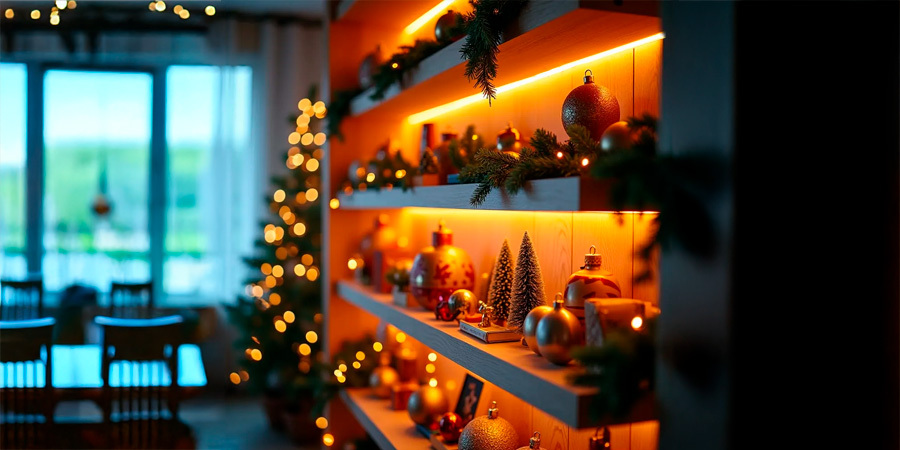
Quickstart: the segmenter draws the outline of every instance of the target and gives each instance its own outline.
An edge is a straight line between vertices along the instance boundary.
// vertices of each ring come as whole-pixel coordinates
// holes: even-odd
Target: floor
[[[260,399],[252,397],[233,396],[231,397],[202,397],[188,400],[181,404],[180,414],[181,420],[193,429],[198,450],[235,450],[252,449],[281,450],[303,450],[320,449],[319,445],[304,447],[293,445],[285,431],[279,432],[270,429]],[[102,417],[99,408],[93,403],[88,401],[60,403],[56,411],[57,417],[78,417],[80,421],[94,422]]]

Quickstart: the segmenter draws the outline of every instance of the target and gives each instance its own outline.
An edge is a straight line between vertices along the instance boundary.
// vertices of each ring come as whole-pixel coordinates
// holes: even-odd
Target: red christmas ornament
[[[459,415],[453,412],[448,412],[442,416],[439,422],[439,429],[442,439],[447,443],[453,443],[457,442],[461,433],[463,426],[463,420]]]
[[[461,311],[452,309],[448,300],[442,300],[437,303],[434,311],[436,319],[444,321],[452,321],[459,315]]]
[[[438,230],[432,233],[432,246],[427,247],[415,256],[410,274],[410,292],[420,305],[433,312],[440,301],[447,301],[452,293],[459,289],[474,289],[474,283],[475,275],[472,261],[467,252],[462,249],[452,245],[452,231],[446,228],[441,220]]]
[[[618,101],[608,88],[595,84],[590,70],[585,70],[584,84],[575,88],[567,95],[562,108],[562,121],[565,129],[576,124],[586,127],[589,130],[592,140],[600,141],[603,133],[610,125],[620,120],[620,111]]]
[[[462,16],[452,10],[448,10],[448,12],[441,16],[437,21],[435,27],[435,37],[440,42],[455,42],[465,35],[460,29],[453,30],[459,25]]]

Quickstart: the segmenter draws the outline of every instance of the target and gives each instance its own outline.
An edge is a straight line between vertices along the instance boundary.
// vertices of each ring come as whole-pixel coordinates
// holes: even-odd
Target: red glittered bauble
[[[591,71],[587,70],[584,77],[584,84],[575,88],[569,93],[564,101],[562,109],[562,121],[565,129],[577,124],[586,127],[593,140],[599,141],[607,127],[620,120],[620,111],[618,101],[608,88],[595,84]]]
[[[439,429],[442,439],[447,443],[453,443],[457,442],[461,433],[463,426],[463,420],[459,415],[453,412],[448,412],[443,415],[439,421]]]
[[[465,35],[459,27],[462,16],[452,10],[448,10],[448,12],[441,16],[437,21],[435,27],[435,37],[440,42],[455,42]]]
[[[440,300],[437,304],[435,308],[435,315],[436,319],[444,321],[451,321],[455,319],[460,313],[460,311],[452,309],[448,300]]]
[[[437,231],[432,233],[432,245],[423,249],[415,256],[410,273],[410,293],[421,306],[427,310],[434,311],[439,301],[447,301],[453,292],[459,289],[466,289],[470,290],[474,288],[475,275],[472,261],[468,253],[462,249],[452,245],[452,232],[444,226],[442,221]]]

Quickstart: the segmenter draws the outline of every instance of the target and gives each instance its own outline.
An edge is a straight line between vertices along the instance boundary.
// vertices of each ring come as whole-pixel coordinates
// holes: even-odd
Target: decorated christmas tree
[[[514,264],[511,256],[511,252],[506,238],[502,245],[500,253],[493,268],[493,273],[488,295],[488,304],[494,308],[492,312],[491,321],[496,324],[501,325],[505,323],[510,311],[511,299],[513,287],[513,276]]]
[[[509,311],[508,324],[509,328],[515,328],[521,331],[527,314],[536,307],[546,304],[542,276],[538,260],[528,233],[525,232],[518,256],[518,263],[515,268],[514,279],[512,285],[512,305]]]
[[[301,404],[308,405],[316,393],[321,391],[325,382],[320,372],[327,366],[321,361],[321,313],[320,252],[321,240],[320,160],[323,156],[322,146],[326,139],[325,133],[317,132],[319,120],[325,117],[325,104],[305,98],[298,103],[299,114],[291,118],[287,141],[289,147],[284,156],[288,173],[271,178],[272,191],[264,198],[270,215],[261,221],[259,236],[255,242],[255,255],[244,260],[256,272],[246,281],[246,294],[231,305],[226,305],[229,319],[239,332],[234,346],[240,350],[240,371],[231,373],[230,380],[236,385],[246,385],[248,390],[287,402],[288,406]],[[315,91],[311,89],[310,98],[314,98]]]

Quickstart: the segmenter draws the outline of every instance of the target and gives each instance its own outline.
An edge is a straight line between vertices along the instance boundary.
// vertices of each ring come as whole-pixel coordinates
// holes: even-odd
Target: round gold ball
[[[408,401],[407,408],[410,418],[417,424],[436,429],[437,424],[443,414],[450,410],[449,403],[443,391],[439,388],[426,385],[411,394]]]
[[[374,395],[380,398],[385,399],[390,398],[392,386],[399,381],[399,375],[396,370],[389,366],[379,366],[373,370],[369,378],[369,384]]]
[[[561,306],[563,300],[559,300],[554,306],[553,310],[547,313],[538,323],[536,331],[537,344],[541,355],[550,362],[559,365],[567,365],[572,359],[570,352],[573,347],[584,345],[585,337],[582,327],[577,317]]]
[[[537,342],[536,333],[538,322],[546,315],[554,309],[551,306],[545,305],[537,306],[529,312],[524,320],[523,327],[523,332],[525,341],[529,349],[541,356]]]
[[[465,289],[460,289],[453,292],[448,299],[448,304],[451,311],[459,311],[463,314],[471,314],[475,312],[475,305],[477,305],[477,299],[475,295],[472,291]]]
[[[518,436],[514,427],[505,419],[501,417],[493,418],[486,416],[478,416],[466,425],[461,434],[458,441],[458,450],[515,450],[519,447],[518,442]]]
[[[600,140],[601,148],[604,151],[631,149],[637,138],[636,133],[631,129],[626,121],[619,121],[610,125],[603,133]]]

